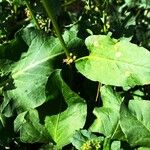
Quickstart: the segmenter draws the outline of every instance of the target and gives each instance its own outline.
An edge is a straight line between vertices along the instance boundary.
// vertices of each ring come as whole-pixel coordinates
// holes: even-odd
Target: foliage
[[[107,85],[111,85],[127,87],[132,87],[136,85],[140,85],[149,84],[150,82],[149,76],[150,72],[150,66],[147,64],[150,64],[150,53],[145,49],[141,47],[136,48],[138,46],[131,43],[127,41],[129,40],[123,38],[117,41],[116,39],[112,39],[107,35],[96,35],[98,36],[93,35],[88,37],[85,41],[85,43],[87,47],[90,51],[90,55],[88,56],[83,57],[77,60],[76,65],[77,68],[83,75],[92,80],[100,82]],[[140,58],[141,59],[143,60],[139,62]],[[94,69],[97,68],[97,70]],[[134,56],[137,55],[136,57]]]
[[[139,150],[150,149],[150,65],[150,2],[147,0],[88,0],[59,0],[55,1],[41,0],[1,0],[0,3],[0,100],[0,149],[7,149],[26,150],[30,149],[45,150],[73,149],[86,150],[124,150],[128,149]]]

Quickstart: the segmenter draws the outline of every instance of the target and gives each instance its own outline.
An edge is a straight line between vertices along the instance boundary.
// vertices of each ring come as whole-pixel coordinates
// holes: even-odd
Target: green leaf
[[[126,5],[128,5],[130,7],[137,7],[137,6],[141,8],[143,8],[141,7],[148,9],[146,8],[150,8],[150,1],[148,0],[125,0]]]
[[[111,150],[120,150],[121,148],[121,141],[113,141],[111,144]]]
[[[97,108],[94,109],[94,113],[97,118],[96,119],[92,125],[91,124],[90,130],[93,132],[98,132],[103,134],[107,137],[111,137],[113,140],[114,136],[116,139],[117,132],[118,132],[122,133],[119,130],[119,113],[120,107],[122,100],[120,96],[116,93],[114,92],[110,86],[103,86],[101,89],[101,95],[103,103],[103,107]],[[121,136],[123,136],[122,135],[118,135]]]
[[[48,39],[48,38],[41,35],[37,32],[31,29],[27,29],[23,32],[29,32],[29,39],[33,34],[35,35],[29,47],[29,48],[28,52],[23,55],[21,60],[13,65],[12,72],[12,77],[14,80],[14,84],[16,88],[8,92],[9,97],[14,99],[15,104],[16,108],[22,109],[24,110],[37,107],[38,106],[42,104],[45,100],[46,99],[44,89],[45,91],[45,87],[49,74],[53,71],[54,67],[54,63],[57,57],[63,53],[61,47],[59,43],[56,39],[52,37]]]
[[[112,108],[113,106],[113,109],[118,110],[120,110],[120,106],[122,102],[122,97],[116,92],[115,92],[111,86],[104,86],[102,87],[101,87],[100,91],[102,100],[103,102],[103,107]]]
[[[134,91],[133,94],[133,99],[138,100],[142,100],[145,94],[144,91],[137,89],[139,90]]]
[[[12,108],[11,103],[9,99],[5,93],[4,95],[4,99],[1,105],[0,106],[0,113],[4,115],[6,117],[12,117],[13,116],[13,112],[14,108]]]
[[[56,142],[58,149],[70,143],[70,138],[72,137],[76,130],[78,130],[84,126],[86,118],[87,112],[87,107],[85,101],[70,89],[62,79],[60,74],[60,70],[57,70],[52,73],[49,79],[49,86],[46,88],[48,89],[50,93],[49,97],[50,105],[49,103],[49,108],[51,115],[46,117],[45,121],[45,125],[49,133],[54,141]]]
[[[96,119],[90,128],[90,129],[92,132],[96,132],[101,133],[108,137],[113,136],[115,131],[118,126],[116,125],[118,125],[119,117],[118,113],[117,113],[110,108],[95,108],[93,112],[96,117],[97,117]]]
[[[59,68],[63,62],[62,57],[64,53],[61,45],[58,39],[53,37],[50,37],[32,28],[27,28],[22,31],[21,31],[20,35],[29,47],[28,52],[23,54],[20,60],[12,65],[11,71],[11,75],[14,81],[14,84],[15,88],[11,90],[7,91],[8,95],[9,98],[14,100],[14,105],[18,111],[23,111],[40,106],[41,105],[46,101],[45,91],[45,87],[49,76],[55,68]],[[78,43],[81,41],[76,37],[76,33],[72,31],[70,33],[66,32],[65,31],[64,38],[68,45],[71,49],[74,42]]]
[[[149,150],[150,148],[148,147],[142,147],[138,148],[138,150]]]
[[[127,107],[123,104],[121,105],[120,112],[120,123],[122,130],[127,138],[128,141],[131,146],[137,146],[150,147],[150,110],[150,101],[142,100],[130,100],[129,103],[129,108],[125,108]]]
[[[18,115],[14,122],[14,129],[16,132],[20,131],[20,138],[22,142],[29,143],[33,143],[38,142],[43,143],[47,143],[51,141],[52,141],[50,135],[49,136],[48,132],[44,126],[39,123],[39,118],[37,110],[33,109],[22,113]]]
[[[116,39],[112,39],[107,35],[93,35],[88,37],[85,41],[85,43],[88,49],[89,49],[90,55],[79,59],[76,62],[76,66],[79,72],[83,74],[83,75],[91,80],[96,81],[98,81],[104,84],[111,85],[127,87],[132,87],[136,85],[142,85],[150,83],[150,52],[144,48],[136,45],[129,42],[128,41],[127,39],[123,38],[118,41]]]
[[[99,137],[86,130],[78,130],[80,131],[76,131],[76,132],[73,136],[71,140],[72,144],[74,145],[76,149],[80,150],[81,149],[83,145],[87,144],[88,142],[91,143],[89,142],[93,143],[91,142],[95,143],[95,147],[97,145],[99,148],[103,142],[104,138],[105,137],[100,136],[102,137]]]

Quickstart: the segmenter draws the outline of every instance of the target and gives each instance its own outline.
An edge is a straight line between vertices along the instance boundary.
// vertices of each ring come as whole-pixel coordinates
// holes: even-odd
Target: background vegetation
[[[0,0],[0,149],[23,150],[37,149],[38,150],[56,150],[60,149],[67,150],[79,149],[80,150],[131,150],[150,150],[150,62],[150,0],[44,0]]]

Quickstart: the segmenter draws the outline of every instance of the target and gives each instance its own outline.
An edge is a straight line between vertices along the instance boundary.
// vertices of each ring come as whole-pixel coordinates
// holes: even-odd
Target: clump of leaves
[[[0,2],[0,9],[2,25],[0,29],[0,94],[0,148],[3,149],[62,149],[97,150],[116,149],[133,149],[137,150],[150,148],[150,111],[150,91],[150,78],[149,25],[149,7],[150,5],[148,1],[136,1],[132,0],[118,1],[99,1],[101,0],[88,1],[82,0],[80,3],[75,0],[57,1],[57,2],[45,0],[39,1],[40,0],[31,1],[27,0],[21,1],[9,1],[4,0]],[[10,27],[10,23],[14,22],[15,26]],[[5,20],[8,15],[11,21]]]

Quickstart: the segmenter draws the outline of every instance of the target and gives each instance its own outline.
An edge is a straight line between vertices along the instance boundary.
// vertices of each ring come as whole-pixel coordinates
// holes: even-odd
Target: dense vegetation
[[[58,150],[60,149],[67,150],[150,150],[150,144],[150,51],[150,0],[0,0],[0,149],[23,150]]]

